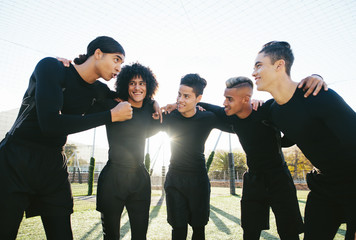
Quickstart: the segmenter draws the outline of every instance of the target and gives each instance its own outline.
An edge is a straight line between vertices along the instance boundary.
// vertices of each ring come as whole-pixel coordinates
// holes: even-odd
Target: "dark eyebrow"
[[[257,61],[255,64],[255,66],[260,63],[263,63],[261,61]]]
[[[116,55],[116,57],[121,58],[119,59],[123,60],[121,56],[120,55]]]
[[[139,82],[144,82],[146,81],[142,79],[142,76],[140,81],[139,79]],[[134,79],[130,79],[129,82],[134,82]]]

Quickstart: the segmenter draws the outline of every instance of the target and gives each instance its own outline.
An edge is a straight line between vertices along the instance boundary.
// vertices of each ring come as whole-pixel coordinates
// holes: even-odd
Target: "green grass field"
[[[206,239],[223,240],[242,239],[242,229],[240,225],[240,203],[241,189],[236,189],[237,196],[229,195],[229,188],[212,188],[211,199],[210,219],[206,229]],[[87,184],[72,184],[74,200],[74,212],[72,215],[72,224],[74,239],[83,240],[102,239],[102,230],[100,217],[100,213],[95,210],[95,197],[89,197],[85,196],[87,192]],[[164,198],[160,190],[152,190],[152,200],[150,214],[150,221],[147,238],[151,240],[165,240],[170,239],[171,229],[170,225],[166,222],[166,208]],[[45,239],[45,234],[39,216],[34,218],[24,219],[21,224],[17,239],[35,239]],[[270,218],[270,223],[271,229],[267,231],[263,231],[260,238],[274,240],[279,239],[277,232],[273,213],[271,211]],[[121,236],[123,240],[131,239],[130,232],[130,226],[127,213],[128,212],[124,211],[121,222]],[[298,191],[298,197],[302,213],[304,213],[304,208],[308,191]],[[342,225],[334,239],[344,239],[346,226]],[[191,239],[191,230],[189,227],[188,239]],[[300,234],[301,240],[303,235]],[[97,192],[95,188],[93,192]]]

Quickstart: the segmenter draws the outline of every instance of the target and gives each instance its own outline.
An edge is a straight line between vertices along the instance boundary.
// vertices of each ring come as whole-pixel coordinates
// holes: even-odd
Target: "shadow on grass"
[[[337,232],[337,234],[339,234],[343,236],[347,235],[346,234],[346,230],[341,229],[339,228]]]
[[[85,240],[89,239],[98,240],[103,238],[103,235],[101,231],[96,237],[94,237],[92,235],[92,233],[97,230],[98,227],[101,226],[101,220],[95,224],[84,236],[79,239],[81,240]],[[121,228],[120,234],[121,238],[125,236],[129,230],[130,228],[129,221],[127,221]],[[127,211],[125,211],[122,215],[123,218],[127,213]]]
[[[261,237],[267,240],[278,240],[281,239],[264,231],[261,232]]]
[[[232,195],[233,194],[229,195],[237,198],[240,198],[241,200],[241,195],[240,194],[236,194]]]
[[[230,234],[230,231],[228,227],[224,224],[222,220],[220,220],[218,216],[215,213],[219,214],[224,217],[236,223],[241,226],[241,220],[238,218],[216,207],[212,205],[210,205],[210,207],[211,213],[210,211],[211,216],[210,217],[219,230],[224,232],[228,234]],[[265,238],[264,239],[272,240],[276,240],[280,239],[264,231],[261,232],[261,237]]]
[[[162,194],[156,205],[151,211],[149,217],[149,223],[155,218],[157,217],[163,203],[165,195],[163,194]]]
[[[120,238],[122,238],[129,232],[130,228],[130,225],[129,218],[123,226],[121,226],[120,231]],[[127,209],[122,216],[121,217],[121,218],[127,214],[128,214],[127,211]]]
[[[210,211],[210,219],[212,220],[219,230],[220,231],[226,233],[228,235],[232,234],[231,233],[230,229],[229,229],[223,221],[212,211]]]
[[[91,235],[101,224],[101,221],[97,222],[81,239],[80,237],[80,240],[93,239]],[[101,233],[94,239],[101,239],[102,235]]]
[[[128,219],[125,224],[122,226],[121,225],[120,232],[120,238],[122,238],[129,232],[130,228],[130,223]]]
[[[164,194],[162,194],[156,205],[151,211],[149,215],[149,222],[150,222],[155,218],[157,217],[164,200]],[[122,238],[128,233],[130,229],[130,224],[128,219],[127,221],[120,229],[120,237]],[[128,211],[124,212],[127,213],[127,212]]]
[[[210,205],[210,210],[215,212],[236,223],[239,225],[241,225],[241,220],[238,218],[218,208],[212,205]]]

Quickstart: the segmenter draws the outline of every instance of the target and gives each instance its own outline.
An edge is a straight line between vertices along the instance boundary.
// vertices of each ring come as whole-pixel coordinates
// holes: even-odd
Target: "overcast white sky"
[[[172,0],[125,1],[109,0],[105,1],[85,0],[72,1],[28,0],[0,0],[0,111],[16,108],[19,106],[33,68],[40,59],[47,56],[60,56],[72,59],[81,53],[85,53],[87,44],[98,35],[112,36],[122,44],[127,54],[126,63],[138,61],[151,67],[160,84],[160,90],[156,98],[162,106],[175,100],[180,78],[187,73],[198,73],[209,82],[202,100],[221,105],[223,101],[224,81],[230,77],[242,75],[251,77],[255,56],[263,44],[272,40],[284,40],[290,42],[295,54],[295,61],[292,71],[292,77],[295,82],[312,73],[320,73],[332,89],[336,90],[356,111],[356,81],[354,71],[356,67],[356,1],[350,0],[297,1],[237,0]],[[218,134],[216,130],[205,145],[210,150],[214,145]],[[267,100],[271,95],[255,91],[255,98]],[[227,135],[223,135],[223,139],[218,148],[228,149]],[[92,143],[92,132],[77,139]],[[103,130],[97,142],[103,145],[107,144]],[[234,147],[239,145],[236,136],[232,136]]]

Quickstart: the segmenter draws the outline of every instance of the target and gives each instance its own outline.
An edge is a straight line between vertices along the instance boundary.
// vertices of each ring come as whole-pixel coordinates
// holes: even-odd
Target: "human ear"
[[[94,55],[95,59],[98,60],[102,58],[103,53],[99,48],[95,50]]]
[[[285,61],[282,59],[279,60],[275,62],[276,70],[278,71],[284,68],[285,64]]]
[[[246,95],[247,96],[243,97],[243,103],[246,103],[244,104],[248,103],[249,105],[250,100],[250,96]]]
[[[201,101],[202,97],[202,95],[199,95],[197,98],[196,103],[197,101],[197,103]]]

